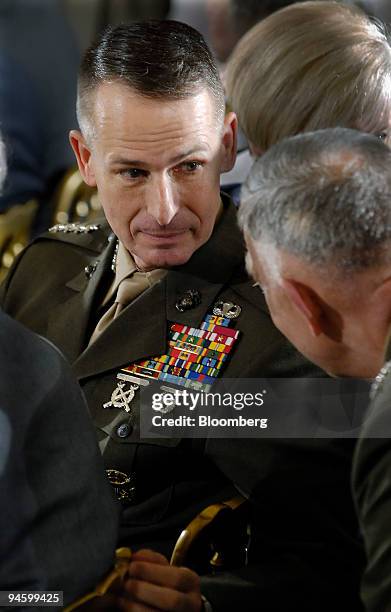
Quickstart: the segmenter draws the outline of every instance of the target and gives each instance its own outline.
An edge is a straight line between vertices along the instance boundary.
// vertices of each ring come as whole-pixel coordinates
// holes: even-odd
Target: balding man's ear
[[[237,134],[238,124],[236,114],[232,112],[228,112],[225,116],[224,121],[222,141],[222,159],[221,161],[220,172],[227,172],[231,170],[235,164],[237,147]]]
[[[69,135],[70,143],[75,154],[80,173],[85,183],[92,187],[96,186],[95,174],[91,162],[91,151],[84,138],[81,132],[77,130],[72,130]]]
[[[321,301],[315,292],[307,285],[291,279],[282,279],[281,286],[284,291],[293,305],[301,314],[304,318],[311,332],[314,336],[318,336],[324,332],[327,336],[329,327],[325,320]]]

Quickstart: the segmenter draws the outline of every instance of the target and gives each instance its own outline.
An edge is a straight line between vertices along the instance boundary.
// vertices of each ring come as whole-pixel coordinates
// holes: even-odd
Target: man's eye
[[[193,173],[200,169],[201,168],[203,164],[201,162],[197,161],[188,161],[181,163],[178,167],[177,166],[178,170],[183,171],[189,173]]]
[[[146,171],[138,168],[128,168],[130,169],[125,169],[120,171],[120,175],[127,179],[134,180],[147,175]]]

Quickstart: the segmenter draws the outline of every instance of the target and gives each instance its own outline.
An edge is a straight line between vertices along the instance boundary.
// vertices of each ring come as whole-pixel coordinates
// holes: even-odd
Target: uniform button
[[[129,424],[125,423],[119,425],[116,432],[118,437],[122,438],[126,438],[127,437],[131,434],[132,430],[132,428]]]

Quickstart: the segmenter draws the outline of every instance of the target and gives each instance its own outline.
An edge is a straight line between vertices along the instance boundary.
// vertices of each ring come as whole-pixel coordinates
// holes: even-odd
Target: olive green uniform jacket
[[[227,377],[274,377],[316,375],[316,371],[284,338],[272,323],[263,295],[249,280],[244,270],[244,246],[236,222],[236,210],[225,200],[225,210],[209,241],[199,249],[185,265],[169,270],[165,278],[135,299],[89,348],[85,348],[98,319],[97,311],[113,279],[111,268],[114,246],[105,223],[100,230],[84,234],[53,232],[38,238],[20,257],[5,283],[1,300],[5,311],[59,346],[70,361],[84,391],[95,425],[106,467],[136,475],[136,502],[123,510],[121,543],[132,547],[149,546],[169,553],[182,528],[206,505],[232,497],[239,491],[253,500],[248,564],[233,573],[202,578],[203,591],[215,610],[287,610],[330,610],[331,603],[341,605],[341,610],[357,610],[359,573],[362,561],[349,485],[352,445],[329,440],[217,440],[165,439],[141,440],[137,426],[129,429],[129,435],[121,438],[119,427],[130,422],[124,410],[101,408],[111,398],[120,368],[142,358],[166,353],[168,321],[198,327],[217,299],[240,305],[243,311],[235,324],[242,334],[223,374]],[[200,305],[181,313],[176,308],[176,301],[189,289],[199,290],[202,298]],[[86,276],[85,267],[96,268],[90,279]],[[138,407],[136,403],[131,411],[137,414]]]

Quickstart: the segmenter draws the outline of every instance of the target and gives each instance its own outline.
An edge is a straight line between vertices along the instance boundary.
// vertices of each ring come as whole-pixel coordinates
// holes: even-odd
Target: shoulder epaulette
[[[65,224],[57,224],[49,228],[48,232],[55,233],[59,232],[66,233],[83,234],[87,234],[98,230],[102,227],[100,224],[88,224],[70,223]]]
[[[45,232],[36,237],[32,244],[48,240],[54,241],[79,247],[88,249],[99,253],[105,246],[112,232],[105,219],[102,218],[93,223],[62,223],[54,225]]]

